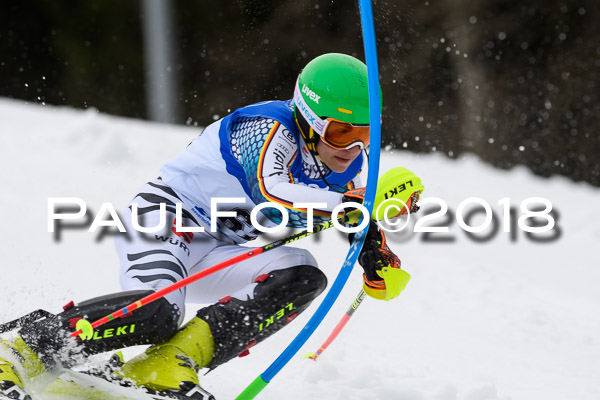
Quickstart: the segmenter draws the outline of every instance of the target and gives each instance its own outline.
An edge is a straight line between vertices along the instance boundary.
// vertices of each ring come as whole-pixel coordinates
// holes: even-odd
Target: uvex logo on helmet
[[[298,107],[301,113],[311,126],[316,122],[316,120],[315,116],[311,114],[310,110],[300,94],[297,94],[295,101],[295,103]]]
[[[312,100],[316,103],[318,104],[321,96],[318,95],[313,91],[305,84],[303,84],[302,91],[304,93]]]

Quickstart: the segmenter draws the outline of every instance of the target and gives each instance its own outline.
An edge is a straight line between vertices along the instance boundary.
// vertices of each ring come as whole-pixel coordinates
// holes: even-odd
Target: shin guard
[[[198,311],[197,316],[207,322],[214,340],[215,353],[208,368],[213,369],[235,357],[248,354],[248,349],[263,340],[283,327],[309,306],[312,301],[324,290],[327,284],[326,276],[316,267],[309,265],[302,265],[285,269],[272,271],[257,278],[253,298],[245,300],[228,297],[222,299],[217,303]]]
[[[65,307],[65,311],[59,314],[47,316],[43,319],[24,325],[19,332],[25,343],[38,354],[44,363],[51,367],[57,360],[64,365],[70,365],[79,354],[85,356],[135,345],[150,344],[165,340],[172,336],[177,330],[180,312],[178,308],[162,298],[136,311],[96,328],[92,339],[84,341],[70,337],[78,320],[84,318],[92,322],[103,317],[144,297],[153,292],[138,290],[118,293],[91,299],[76,305],[71,303]]]

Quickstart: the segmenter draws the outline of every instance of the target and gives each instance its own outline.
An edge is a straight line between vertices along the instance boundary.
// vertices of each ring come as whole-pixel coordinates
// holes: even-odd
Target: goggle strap
[[[309,137],[306,141],[307,148],[311,151],[315,153],[317,152],[316,149],[316,144],[318,143],[319,137],[311,127],[309,130]]]
[[[309,151],[316,152],[316,145],[319,139],[318,135],[316,133],[308,123],[306,123],[306,127],[308,127],[309,133],[305,133],[300,123],[300,120],[297,115],[295,119],[296,124],[307,147]],[[301,114],[299,118],[303,118]]]

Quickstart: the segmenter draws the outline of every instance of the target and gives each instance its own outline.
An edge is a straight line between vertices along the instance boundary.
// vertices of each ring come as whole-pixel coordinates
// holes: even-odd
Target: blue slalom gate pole
[[[377,185],[379,170],[381,138],[381,105],[375,34],[371,0],[359,0],[359,5],[368,78],[370,122],[370,147],[369,168],[365,196],[363,204],[370,213],[372,212]],[[236,400],[249,400],[255,398],[281,370],[298,351],[320,324],[336,300],[345,285],[360,252],[368,229],[368,226],[356,234],[348,253],[346,259],[328,293],[313,315],[297,336],[271,365],[260,375],[238,396]]]

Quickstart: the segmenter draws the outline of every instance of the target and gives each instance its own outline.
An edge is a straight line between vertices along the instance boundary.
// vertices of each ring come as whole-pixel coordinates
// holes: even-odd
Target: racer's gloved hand
[[[343,202],[355,202],[361,204],[363,203],[366,189],[365,187],[361,187],[363,188],[358,188],[349,190],[345,192],[343,198]]]
[[[366,188],[363,187],[346,191],[343,197],[342,202],[352,202],[362,204],[364,200],[364,197]],[[348,218],[346,225],[349,226],[357,226],[360,220],[361,214],[355,213],[348,215],[348,213],[356,210],[351,208],[346,208],[345,211]]]
[[[371,221],[367,235],[362,249],[358,259],[359,264],[363,267],[364,272],[363,277],[363,290],[371,297],[382,300],[389,300],[398,296],[405,287],[411,277],[407,272],[401,269],[401,263],[399,259],[391,250],[387,245],[385,236],[383,232],[375,221]],[[349,236],[350,242],[352,240],[354,233]]]

